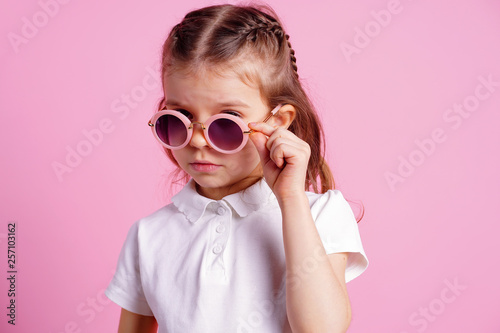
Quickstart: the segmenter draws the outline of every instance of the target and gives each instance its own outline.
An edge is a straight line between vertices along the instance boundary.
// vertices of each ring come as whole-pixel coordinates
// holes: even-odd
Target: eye
[[[232,115],[238,117],[240,117],[241,119],[242,115],[241,114],[235,111],[227,110],[225,111],[223,111],[223,113]]]
[[[177,109],[175,110],[181,113],[189,119],[193,119],[193,117],[187,110],[183,109]]]

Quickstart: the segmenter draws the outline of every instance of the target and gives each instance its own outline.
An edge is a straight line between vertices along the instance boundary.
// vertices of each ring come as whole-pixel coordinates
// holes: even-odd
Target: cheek
[[[239,152],[238,152],[233,160],[233,164],[235,165],[239,165],[241,167],[251,169],[255,168],[258,163],[260,163],[260,158],[257,150],[253,144],[253,143],[249,141],[249,143]]]
[[[180,150],[172,150],[172,155],[177,163],[178,165],[182,165],[183,159],[182,149]]]

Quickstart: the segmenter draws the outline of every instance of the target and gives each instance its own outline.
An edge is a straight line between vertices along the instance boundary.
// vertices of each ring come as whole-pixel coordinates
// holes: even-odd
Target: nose
[[[205,138],[203,130],[204,126],[202,123],[198,122],[193,122],[191,126],[192,126],[192,132],[193,130],[192,136],[189,143],[191,147],[199,148],[199,149],[203,147],[208,146],[208,143]]]

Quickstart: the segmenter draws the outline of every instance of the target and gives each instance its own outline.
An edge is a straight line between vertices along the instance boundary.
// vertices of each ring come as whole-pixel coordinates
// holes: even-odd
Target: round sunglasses
[[[246,144],[248,140],[248,134],[253,133],[240,117],[229,114],[217,114],[209,117],[205,123],[197,122],[193,122],[180,111],[164,109],[157,112],[148,123],[152,130],[153,134],[156,138],[164,147],[174,150],[183,148],[189,143],[192,137],[194,124],[199,124],[203,130],[204,137],[209,145],[218,152],[229,154],[235,153],[241,150]],[[278,112],[282,105],[280,104],[273,109],[263,122],[265,122]]]

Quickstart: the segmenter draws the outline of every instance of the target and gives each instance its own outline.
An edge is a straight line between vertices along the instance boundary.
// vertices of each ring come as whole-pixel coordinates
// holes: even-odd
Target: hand
[[[310,156],[310,146],[304,141],[288,130],[283,128],[275,128],[267,123],[250,123],[249,128],[256,131],[249,136],[256,147],[260,156],[264,174],[266,181],[278,199],[280,201],[287,197],[296,195],[305,191],[305,182],[308,163]]]

